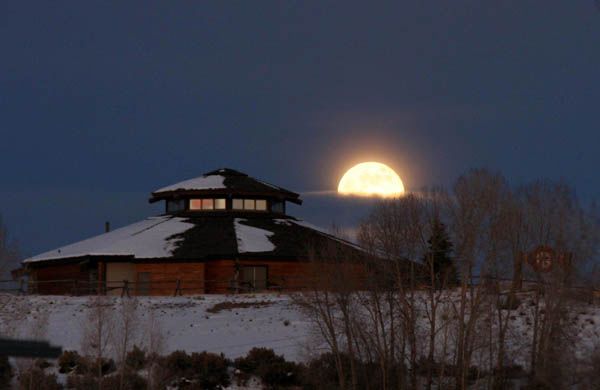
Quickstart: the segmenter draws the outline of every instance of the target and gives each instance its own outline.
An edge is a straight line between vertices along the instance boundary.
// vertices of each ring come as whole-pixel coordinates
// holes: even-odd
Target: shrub
[[[79,355],[77,351],[65,350],[58,359],[59,373],[68,373],[72,371],[76,367],[82,363],[83,357]]]
[[[86,390],[96,388],[98,388],[98,378],[90,373],[83,375],[74,375],[72,374],[67,377],[67,388],[75,390]]]
[[[12,368],[10,364],[7,356],[0,356],[0,388],[8,388],[13,374],[12,373]]]
[[[270,365],[277,362],[284,362],[285,360],[282,356],[276,355],[272,349],[255,347],[250,350],[245,357],[236,358],[234,362],[234,367],[244,372],[249,373],[257,374],[259,367]]]
[[[35,366],[21,373],[18,378],[19,385],[19,389],[26,390],[32,389],[41,390],[58,390],[62,389],[62,385],[58,384],[57,378],[55,374],[47,374],[39,368]]]
[[[182,351],[175,351],[165,357],[164,363],[168,373],[172,377],[180,377],[188,375],[191,369],[192,364],[191,362],[191,358],[186,352]]]
[[[336,364],[335,357],[332,353],[324,353],[310,361],[307,367],[303,380],[303,388],[312,389],[336,389],[340,387]],[[342,361],[344,368],[349,368],[349,361],[347,365],[344,358]],[[345,369],[345,373],[349,371]]]
[[[306,367],[302,367],[301,376],[301,386],[305,389],[339,389],[340,386],[336,362],[336,357],[332,352],[324,353],[310,361]],[[371,363],[355,361],[357,388],[371,388],[373,389],[382,388],[381,379],[377,374],[370,375],[379,371],[379,366]],[[342,353],[339,356],[344,373],[344,380],[347,386],[351,383],[351,359],[348,354]],[[389,372],[390,377],[388,378],[389,388],[403,388],[398,382],[398,373],[402,372],[402,367],[390,367]]]
[[[275,354],[272,349],[262,348],[252,348],[245,357],[237,358],[234,363],[235,368],[242,372],[237,375],[243,385],[249,378],[249,374],[253,374],[259,377],[268,388],[277,388],[297,385],[301,382],[302,370],[302,366],[286,361],[283,356]]]
[[[77,364],[72,372],[73,372],[78,375],[84,375],[93,370],[93,367],[91,363],[88,358],[84,357],[80,357]],[[96,373],[95,371],[94,374]]]
[[[122,389],[127,390],[145,390],[148,388],[148,384],[145,378],[144,378],[134,371],[129,369],[125,369],[124,374],[123,381],[123,385]],[[117,375],[112,375],[105,378],[104,379],[102,384],[104,389],[120,389],[120,381],[121,379],[119,374],[115,374]]]
[[[43,370],[51,366],[52,366],[52,364],[46,360],[42,359],[36,359],[34,363],[35,366]]]
[[[193,377],[203,389],[216,389],[220,387],[227,387],[230,383],[228,371],[229,361],[222,355],[206,352],[202,352],[200,353],[192,353],[190,360]]]
[[[301,381],[302,370],[302,366],[295,363],[286,361],[281,362],[277,361],[267,366],[260,367],[258,375],[266,386],[271,389],[275,389],[279,388],[299,385]]]
[[[99,367],[101,371],[102,376],[107,375],[112,373],[116,371],[116,367],[115,363],[113,359],[102,358],[100,361],[96,360],[93,365],[89,367],[94,369],[93,370],[93,375],[97,375]]]
[[[133,349],[127,353],[125,361],[125,365],[129,368],[135,371],[143,369],[146,365],[147,361],[145,351],[141,349],[134,345]]]
[[[156,356],[151,360],[149,362],[148,367],[151,383],[151,389],[163,389],[167,387],[170,383],[171,378],[173,377],[166,365],[166,358],[157,356]]]

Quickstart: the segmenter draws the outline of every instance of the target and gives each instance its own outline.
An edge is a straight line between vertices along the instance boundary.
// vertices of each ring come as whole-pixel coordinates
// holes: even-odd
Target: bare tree
[[[456,310],[458,319],[456,335],[456,354],[455,358],[456,372],[456,387],[462,389],[467,387],[467,376],[473,354],[476,348],[481,347],[477,343],[481,341],[481,321],[484,299],[482,284],[485,280],[475,280],[476,272],[484,276],[498,275],[499,251],[497,229],[501,216],[501,205],[509,194],[508,184],[502,175],[484,170],[474,170],[456,180],[453,190],[453,197],[450,204],[451,226],[456,247],[456,255],[461,276],[460,297]]]
[[[473,170],[460,177],[449,194],[439,190],[379,202],[362,222],[359,231],[359,242],[366,252],[361,258],[366,278],[359,291],[348,282],[349,276],[340,271],[346,266],[331,267],[335,262],[316,262],[317,270],[309,288],[300,294],[301,302],[335,358],[339,384],[343,388],[411,389],[452,387],[464,389],[472,385],[501,390],[510,385],[508,365],[514,365],[512,355],[518,349],[523,357],[530,345],[526,342],[515,345],[516,340],[527,341],[522,331],[513,325],[515,310],[532,313],[530,363],[532,383],[558,383],[568,386],[569,359],[572,342],[567,303],[573,305],[571,284],[580,279],[581,270],[589,270],[597,252],[598,233],[597,222],[577,201],[572,190],[563,184],[539,181],[513,190],[501,174],[484,170]],[[460,279],[459,287],[451,288],[437,275],[433,259],[436,249],[427,243],[441,223],[448,226]],[[562,265],[549,274],[532,273],[523,256],[540,245],[551,246],[561,256]],[[522,290],[523,281],[537,278],[535,294]],[[532,306],[521,307],[521,300],[534,297]],[[339,259],[348,259],[349,255],[337,253]],[[337,257],[329,253],[329,260]]]
[[[46,338],[48,326],[49,314],[44,307],[34,307],[30,304],[27,310],[33,318],[24,328],[22,331],[21,336],[31,339],[38,340],[42,340]],[[28,382],[30,390],[34,390],[33,386],[35,385],[34,377],[34,371],[33,369],[35,360],[31,358],[18,358],[16,361],[16,366],[20,376],[28,374],[29,378]],[[22,321],[21,326],[25,325]]]
[[[346,244],[332,240],[320,240],[309,244],[307,248],[312,262],[312,269],[306,282],[305,288],[301,293],[293,295],[294,300],[311,320],[334,357],[341,389],[349,388],[358,389],[358,383],[356,365],[358,351],[356,349],[355,314],[356,298],[353,294],[357,289],[357,269],[360,265],[354,250],[349,251]],[[347,371],[345,364],[347,359],[350,366]]]
[[[139,305],[136,297],[131,298],[121,298],[117,310],[114,322],[114,335],[112,340],[114,344],[120,370],[119,385],[121,389],[125,388],[126,383],[124,382],[126,366],[126,357],[128,352],[135,342],[138,334],[139,322],[137,310]]]
[[[530,277],[537,280],[533,318],[533,330],[530,367],[532,381],[540,383],[553,383],[566,385],[569,364],[573,359],[569,347],[572,343],[572,329],[569,322],[568,307],[574,303],[570,298],[571,285],[581,280],[580,273],[585,271],[589,262],[596,259],[598,244],[597,224],[589,212],[579,202],[573,189],[564,183],[545,180],[539,180],[521,188],[521,194],[529,223],[531,240],[533,244],[553,248],[555,255],[551,272],[547,273],[534,272],[531,268],[527,269]]]
[[[148,377],[147,375],[148,387],[150,389],[156,389],[160,388],[160,384],[155,381],[156,374],[158,363],[158,357],[164,352],[165,340],[164,331],[157,316],[155,308],[150,308],[149,313],[149,317],[145,322],[146,324],[144,334],[144,343],[147,359],[147,369]]]
[[[20,257],[17,243],[12,239],[9,234],[8,229],[3,222],[1,215],[0,216],[0,279],[6,278],[8,273],[12,267],[16,266]]]
[[[110,297],[99,295],[90,297],[88,303],[88,311],[85,319],[82,325],[83,327],[82,352],[87,355],[95,358],[95,365],[97,369],[98,382],[98,390],[102,389],[103,376],[102,369],[102,362],[106,357],[113,339],[114,326],[113,313],[113,303]]]

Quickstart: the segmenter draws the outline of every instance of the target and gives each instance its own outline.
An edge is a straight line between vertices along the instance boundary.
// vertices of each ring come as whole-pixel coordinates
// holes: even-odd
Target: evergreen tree
[[[423,260],[427,267],[427,281],[430,277],[431,268],[433,268],[434,282],[434,287],[438,289],[443,287],[454,286],[458,285],[458,274],[451,255],[453,249],[453,245],[446,230],[446,226],[437,218],[433,222],[431,236],[428,241],[428,251],[425,255]]]

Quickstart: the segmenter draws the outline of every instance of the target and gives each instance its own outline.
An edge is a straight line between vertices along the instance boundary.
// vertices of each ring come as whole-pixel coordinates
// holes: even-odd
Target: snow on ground
[[[270,294],[253,294],[249,295],[211,295],[188,297],[139,297],[137,314],[141,325],[139,333],[147,333],[151,315],[160,326],[165,338],[165,353],[177,350],[192,352],[206,351],[224,354],[232,358],[244,355],[255,346],[271,348],[291,360],[301,360],[310,334],[310,324],[293,305],[289,297]],[[5,295],[0,297],[0,325],[1,333],[24,338],[40,338],[48,340],[66,350],[81,350],[82,337],[90,302],[89,297],[39,296],[17,296]],[[252,307],[227,309],[214,313],[207,311],[215,305],[224,302],[257,304]],[[113,313],[117,313],[117,307],[120,297],[107,297],[115,307]]]
[[[239,218],[234,219],[234,225],[237,239],[238,253],[257,252],[269,252],[274,250],[275,246],[269,239],[274,233],[266,230],[242,224],[247,220]]]
[[[224,354],[231,358],[245,355],[252,347],[267,347],[291,360],[299,361],[320,352],[314,347],[320,344],[311,323],[292,301],[289,296],[272,294],[242,294],[238,295],[211,295],[176,297],[139,297],[137,313],[140,326],[137,333],[141,339],[134,341],[142,346],[153,318],[162,330],[165,340],[164,354],[176,350],[195,352],[206,351]],[[68,350],[81,350],[83,330],[85,326],[92,297],[38,296],[24,296],[0,295],[0,334],[16,337],[45,339]],[[600,344],[600,306],[582,303],[571,307],[569,321],[574,331],[572,345],[578,358],[585,360]],[[507,356],[513,363],[527,366],[532,335],[532,313],[531,298],[524,296],[522,305],[512,312],[509,319],[510,324],[507,339]],[[423,311],[418,328],[421,353],[427,351],[427,316]],[[486,366],[487,351],[485,348],[474,355],[474,364]],[[119,297],[105,297],[114,307],[114,317],[118,314]],[[212,312],[217,304],[227,306],[223,310]],[[440,308],[439,320],[444,319],[446,309]],[[417,304],[423,310],[424,304]]]

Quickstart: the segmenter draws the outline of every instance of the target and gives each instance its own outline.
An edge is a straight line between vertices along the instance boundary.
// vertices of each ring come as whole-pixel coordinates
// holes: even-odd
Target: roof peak
[[[274,197],[287,200],[300,205],[302,202],[299,198],[299,194],[250,176],[248,174],[229,168],[224,167],[204,173],[202,176],[197,177],[183,181],[161,188],[153,192],[150,202],[154,202],[163,199],[181,196],[188,196],[206,194],[233,194]]]
[[[202,176],[206,177],[207,176],[221,175],[222,176],[245,176],[247,177],[248,175],[244,173],[230,168],[224,167],[208,172],[204,173]]]

